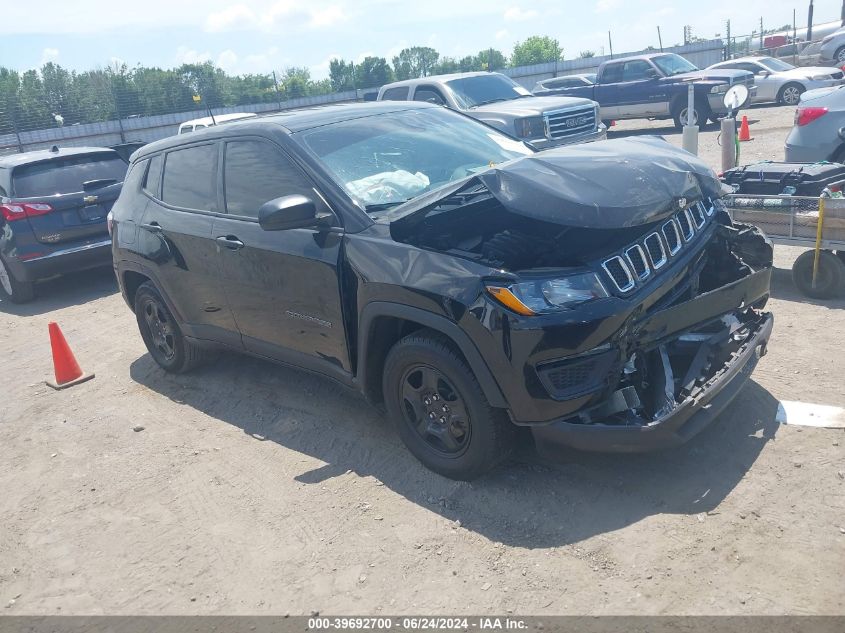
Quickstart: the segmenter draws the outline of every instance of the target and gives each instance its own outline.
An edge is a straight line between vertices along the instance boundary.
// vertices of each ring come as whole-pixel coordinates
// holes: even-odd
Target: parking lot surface
[[[6,614],[293,614],[326,613],[707,614],[841,614],[845,608],[841,574],[845,551],[845,432],[777,423],[779,400],[845,407],[844,300],[810,301],[795,290],[788,270],[800,249],[777,247],[770,308],[775,313],[775,334],[751,381],[717,423],[680,449],[649,455],[594,455],[571,451],[552,463],[540,462],[526,446],[515,461],[473,484],[448,481],[424,469],[405,449],[387,420],[358,397],[327,380],[246,357],[225,355],[215,364],[184,376],[165,375],[152,361],[109,270],[89,271],[42,284],[37,301],[19,307],[0,302],[0,377],[5,391],[0,403],[0,600]],[[84,370],[96,372],[96,379],[58,393],[43,385],[51,370],[47,322],[58,321]],[[754,141],[743,145],[743,163],[758,158],[780,159],[792,108],[750,109]],[[664,123],[625,122],[610,134],[660,133],[679,145],[681,136]],[[704,159],[718,167],[717,131],[706,131],[700,141]]]

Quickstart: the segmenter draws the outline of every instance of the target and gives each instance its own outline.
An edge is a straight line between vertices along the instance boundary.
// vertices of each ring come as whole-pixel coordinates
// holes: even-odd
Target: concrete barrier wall
[[[18,152],[21,145],[25,151],[48,148],[55,144],[66,146],[106,146],[121,143],[121,128],[125,140],[150,142],[175,134],[180,124],[186,121],[207,116],[207,111],[194,110],[163,115],[151,116],[44,129],[20,133],[19,138],[14,134],[0,135],[0,155]],[[501,71],[531,91],[538,80],[570,74],[594,72],[601,63],[611,58],[607,56],[590,57],[507,69]],[[722,60],[722,40],[715,39],[682,46],[665,48],[664,52],[675,52],[685,57],[701,69]],[[317,105],[359,100],[365,92],[360,90],[287,100],[281,103],[281,110],[292,109]],[[278,103],[262,103],[211,109],[215,115],[237,112],[272,112],[280,110]],[[631,55],[657,52],[651,49],[632,53],[616,54],[615,58]]]

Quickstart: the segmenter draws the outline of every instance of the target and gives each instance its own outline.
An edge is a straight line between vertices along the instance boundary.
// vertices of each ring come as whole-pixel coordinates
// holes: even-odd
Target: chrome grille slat
[[[685,241],[690,241],[694,235],[693,222],[688,209],[686,209],[676,214],[676,219],[681,230],[681,233]]]
[[[674,256],[680,249],[682,245],[680,229],[674,217],[662,226],[661,230],[666,241],[670,256]]]
[[[636,286],[633,276],[623,258],[618,254],[602,262],[602,266],[620,292],[628,292]]]
[[[657,232],[653,232],[646,237],[644,241],[653,269],[657,270],[663,266],[668,260],[663,241]]]
[[[659,230],[654,231],[627,247],[619,254],[614,255],[602,261],[601,265],[619,292],[626,293],[633,290],[663,266],[683,249],[686,243],[692,241],[700,230],[705,227],[708,217],[715,213],[715,203],[710,200],[699,200],[693,205],[677,212],[668,220],[662,224]]]
[[[645,256],[643,249],[638,243],[625,250],[625,256],[633,272],[640,281],[647,279],[651,273],[648,262]]]

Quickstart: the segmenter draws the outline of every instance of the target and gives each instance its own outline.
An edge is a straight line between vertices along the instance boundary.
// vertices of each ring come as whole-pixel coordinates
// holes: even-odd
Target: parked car
[[[575,143],[606,139],[606,128],[598,119],[598,105],[589,99],[565,97],[539,99],[508,77],[499,73],[475,72],[433,76],[391,83],[381,87],[378,96],[378,101],[417,101],[438,104],[462,112],[510,135],[530,142],[539,149]]]
[[[187,121],[181,124],[178,129],[178,134],[182,134],[191,132],[221,124],[256,117],[257,113],[231,113],[205,117]]]
[[[845,28],[841,28],[815,42],[811,42],[800,51],[798,57],[798,65],[803,66],[832,65],[841,66],[845,63]]]
[[[774,102],[794,106],[798,104],[801,94],[808,90],[839,85],[843,83],[843,71],[827,67],[796,67],[782,60],[771,57],[744,57],[714,64],[708,69],[731,69],[749,71],[755,75],[756,94],[750,101],[754,103]]]
[[[532,93],[536,96],[548,96],[558,94],[558,90],[562,88],[567,88],[594,84],[597,76],[594,72],[585,74],[576,74],[550,78],[542,80],[536,83]]]
[[[747,85],[751,96],[755,95],[754,76],[751,72],[730,69],[700,70],[681,56],[671,53],[660,53],[612,59],[602,63],[599,67],[595,84],[559,89],[558,94],[589,98],[599,103],[601,117],[605,125],[614,120],[647,118],[654,119],[673,119],[675,126],[680,129],[687,121],[688,86],[691,82],[695,90],[693,122],[703,128],[708,119],[714,122],[727,113],[723,98],[729,87],[737,83]]]
[[[120,157],[128,164],[129,163],[129,159],[132,153],[147,143],[144,141],[134,140],[119,143],[114,145],[110,145],[109,148],[117,152]]]
[[[831,88],[826,88],[809,91],[803,94],[795,114],[794,125],[786,139],[785,148],[785,161],[790,162],[813,162],[822,161],[845,162],[845,94],[844,85]]]
[[[0,278],[0,297],[19,304],[33,299],[37,280],[72,271],[110,264],[110,242],[105,217],[118,196],[128,165],[114,150],[106,148],[54,148],[47,150],[29,152],[0,157]]]
[[[508,457],[518,427],[525,427],[545,451],[562,444],[590,450],[639,451],[683,443],[709,424],[736,394],[765,350],[773,319],[765,311],[773,251],[757,228],[732,223],[721,203],[722,187],[714,173],[695,157],[658,138],[624,139],[539,151],[462,114],[425,103],[380,102],[329,106],[269,116],[152,143],[135,152],[124,189],[113,210],[113,257],[120,288],[153,359],[168,372],[187,372],[221,347],[304,367],[361,390],[372,403],[383,404],[411,452],[433,471],[461,480],[476,477]]]

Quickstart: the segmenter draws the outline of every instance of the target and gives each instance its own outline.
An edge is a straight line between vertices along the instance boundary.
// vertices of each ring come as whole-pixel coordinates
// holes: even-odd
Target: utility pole
[[[725,56],[724,55],[725,60],[731,59],[732,54],[731,47],[731,22],[729,18],[726,23],[727,45]]]
[[[764,43],[763,26],[763,19],[761,16],[760,21],[760,49],[762,52]]]
[[[662,53],[663,51],[662,37],[661,35],[660,26],[657,26],[657,31],[659,43],[659,48]],[[845,3],[845,0],[842,1]]]
[[[608,32],[608,38],[610,54],[610,57],[612,60],[613,56],[613,52],[611,34],[610,29]]]
[[[811,42],[812,40],[813,16],[814,10],[813,0],[810,0],[808,11],[807,41]]]
[[[282,110],[281,95],[278,84],[275,69],[272,72],[274,83],[275,90],[277,97],[277,103],[280,112]]]

